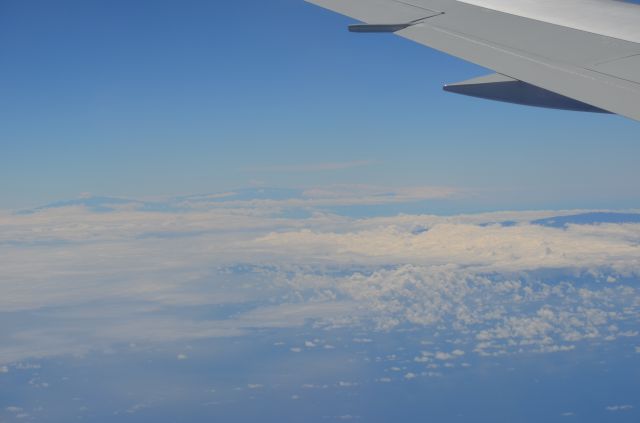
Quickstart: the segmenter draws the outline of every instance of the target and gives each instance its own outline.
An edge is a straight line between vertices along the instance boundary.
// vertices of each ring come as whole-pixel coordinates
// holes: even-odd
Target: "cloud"
[[[412,226],[423,225],[429,229],[416,235],[405,222],[371,227],[366,221],[357,221],[355,230],[341,231],[305,230],[286,232],[274,232],[257,240],[256,245],[268,246],[289,256],[294,255],[303,262],[320,256],[340,262],[356,260],[367,263],[409,263],[427,265],[445,265],[472,266],[479,271],[509,271],[534,270],[544,268],[593,268],[608,266],[626,274],[639,270],[640,248],[640,225],[571,226],[566,230],[526,224],[513,227],[491,226],[484,227],[465,223],[451,223],[444,219],[416,217]]]
[[[634,408],[632,405],[612,405],[606,407],[606,410],[612,412],[624,411],[628,411]]]
[[[373,204],[384,204],[389,203],[412,202],[430,199],[445,198],[452,196],[457,193],[457,190],[446,187],[436,187],[430,186],[397,188],[376,186],[372,185],[332,185],[334,186],[312,188],[303,191],[303,196],[310,200],[314,200],[318,201],[325,200],[342,201],[344,205],[368,203]]]
[[[25,419],[31,416],[29,415],[31,414],[26,413],[22,407],[14,406],[9,406],[5,408],[6,411],[12,414],[13,414],[16,419]]]
[[[447,332],[460,348],[444,345],[434,334],[432,354],[418,357],[415,362],[427,365],[467,355],[493,356],[523,352],[554,353],[573,350],[581,342],[618,339],[635,336],[640,313],[637,277],[640,272],[640,225],[619,223],[551,227],[530,223],[535,220],[574,212],[512,212],[451,216],[413,215],[353,219],[317,209],[323,205],[407,201],[452,194],[445,189],[413,188],[391,190],[366,186],[338,186],[306,191],[294,200],[243,200],[223,207],[216,204],[220,197],[201,199],[205,206],[162,212],[125,208],[98,214],[79,206],[49,209],[28,215],[0,214],[0,311],[8,319],[32,322],[12,328],[0,342],[1,365],[29,358],[70,354],[80,355],[115,344],[145,344],[246,336],[257,330],[312,326],[325,329],[350,327],[364,330],[352,342],[367,342],[366,331],[389,331],[407,325],[432,333]],[[236,306],[240,310],[209,320],[176,313],[176,309],[216,305]],[[293,204],[304,204],[312,210],[308,217],[291,219],[273,211]],[[33,310],[38,310],[36,320],[25,318]]]
[[[358,383],[354,382],[346,381],[339,381],[337,384],[338,387],[349,388],[358,386]]]
[[[309,302],[300,304],[286,304],[270,307],[258,308],[244,314],[235,319],[233,324],[239,327],[247,329],[254,328],[286,328],[300,326],[304,325],[307,320],[320,320],[331,321],[333,317],[352,313],[355,308],[355,303],[351,302]]]
[[[96,314],[74,313],[44,313],[33,328],[8,331],[6,340],[0,343],[0,363],[11,363],[30,358],[42,358],[67,355],[82,356],[92,351],[109,349],[113,345],[134,342],[138,345],[144,345],[206,339],[233,338],[249,335],[253,330],[293,328],[302,326],[313,320],[317,325],[324,321],[327,326],[332,325],[334,318],[351,312],[352,303],[326,302],[319,303],[285,304],[274,306],[257,307],[245,313],[235,314],[226,319],[212,320],[193,320],[179,316],[162,314],[162,308],[145,309],[135,304],[126,307],[116,304],[114,314],[103,315],[99,309]],[[187,360],[188,355],[181,353],[176,356],[177,360]],[[294,347],[291,352],[302,352],[302,348]]]
[[[339,162],[328,162],[318,163],[300,164],[256,167],[245,169],[247,171],[254,172],[277,173],[304,173],[321,172],[343,170],[369,166],[377,164],[377,161],[373,160],[355,160],[357,161]]]
[[[454,358],[455,356],[451,354],[443,352],[438,352],[435,354],[435,358],[438,360],[449,360]]]

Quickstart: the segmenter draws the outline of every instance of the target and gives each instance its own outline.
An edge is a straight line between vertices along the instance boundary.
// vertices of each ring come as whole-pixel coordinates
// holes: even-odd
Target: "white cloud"
[[[435,354],[435,358],[438,360],[449,360],[455,357],[454,356],[454,355],[448,353],[442,352],[438,352]]]
[[[612,412],[624,411],[628,411],[634,408],[632,405],[612,405],[606,407],[606,410]]]
[[[0,366],[0,374],[4,373],[8,373],[9,371],[8,367],[6,366]]]
[[[358,383],[354,382],[344,381],[339,381],[337,385],[340,387],[344,387],[346,388],[358,386]]]
[[[432,223],[428,231],[415,235],[407,226],[391,225],[345,232],[304,230],[291,232],[274,232],[257,240],[255,246],[267,247],[304,262],[321,256],[339,263],[356,260],[372,264],[407,263],[426,265],[446,265],[471,266],[481,272],[509,272],[541,269],[574,268],[594,269],[604,265],[626,273],[638,271],[640,254],[640,225],[604,225],[585,228],[573,226],[566,230],[535,225],[524,225],[512,227],[489,226],[483,227],[471,224],[455,223]],[[625,234],[618,232],[620,226],[625,226]]]
[[[28,363],[22,363],[20,362],[15,365],[16,369],[23,370],[27,370],[40,369],[42,365],[38,364]]]
[[[435,358],[445,361],[467,354],[498,355],[521,351],[547,353],[569,351],[582,341],[637,336],[632,323],[638,323],[640,306],[637,286],[627,281],[640,273],[640,224],[571,225],[564,229],[528,224],[530,220],[559,214],[554,212],[499,213],[450,217],[401,215],[393,217],[355,219],[329,214],[313,207],[335,204],[383,204],[455,195],[454,190],[435,188],[386,189],[377,187],[340,186],[306,191],[299,199],[240,201],[216,205],[217,198],[206,199],[186,211],[161,213],[122,208],[113,213],[92,213],[81,207],[47,210],[30,215],[0,214],[0,312],[15,313],[40,309],[42,323],[10,332],[0,343],[1,365],[29,358],[66,354],[82,354],[117,343],[149,343],[243,336],[257,329],[298,327],[311,324],[325,328],[353,326],[388,331],[407,324],[429,329],[441,328],[459,341],[461,349],[444,346],[435,338],[430,349],[442,351]],[[215,320],[195,320],[159,312],[168,307],[220,304],[250,304],[246,311]],[[285,218],[279,213],[283,208],[302,205],[312,212],[304,219]],[[481,225],[511,219],[516,226]],[[580,283],[583,276],[607,283]],[[304,344],[308,348],[321,344],[311,339]],[[353,342],[370,342],[370,338],[359,336]],[[415,361],[427,363],[431,357],[424,355]]]
[[[325,384],[320,385],[318,384],[313,384],[307,383],[300,386],[304,389],[328,389],[329,387],[329,385]]]
[[[189,357],[185,354],[181,353],[177,355],[177,359],[182,361],[183,360],[187,360],[188,358]]]

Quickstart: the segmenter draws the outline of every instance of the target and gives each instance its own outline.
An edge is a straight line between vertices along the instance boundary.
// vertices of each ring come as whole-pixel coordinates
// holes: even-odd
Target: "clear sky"
[[[213,192],[257,185],[299,188],[337,184],[370,184],[388,186],[448,186],[476,193],[459,210],[518,208],[640,208],[639,166],[640,125],[625,118],[534,109],[465,98],[442,92],[440,85],[481,75],[488,71],[393,36],[349,34],[345,28],[351,20],[296,0],[180,1],[64,1],[3,2],[0,6],[0,176],[1,184],[0,208],[22,208],[89,193],[100,195],[138,197]]]

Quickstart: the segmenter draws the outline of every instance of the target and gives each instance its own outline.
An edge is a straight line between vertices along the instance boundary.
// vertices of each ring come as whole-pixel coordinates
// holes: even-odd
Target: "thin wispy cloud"
[[[252,172],[277,173],[302,173],[325,172],[366,167],[378,164],[378,161],[374,160],[355,160],[357,161],[335,162],[309,163],[307,164],[294,164],[270,166],[258,167],[251,167],[242,170]]]

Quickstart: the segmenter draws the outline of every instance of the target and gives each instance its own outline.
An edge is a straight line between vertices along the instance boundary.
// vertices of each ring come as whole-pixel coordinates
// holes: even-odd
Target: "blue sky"
[[[475,195],[450,207],[450,211],[498,210],[504,208],[638,208],[638,166],[640,128],[636,123],[619,117],[540,110],[459,97],[441,92],[441,85],[484,74],[485,70],[392,36],[350,34],[344,29],[350,20],[296,0],[222,2],[184,1],[127,2],[123,1],[5,2],[0,24],[0,65],[4,72],[0,85],[0,177],[4,182],[0,207],[16,209],[85,194],[137,197],[212,192],[257,185],[300,188],[338,184],[369,184],[391,186],[447,186],[474,191]],[[336,169],[318,170],[317,164],[358,163]],[[309,172],[286,168],[311,164]]]

